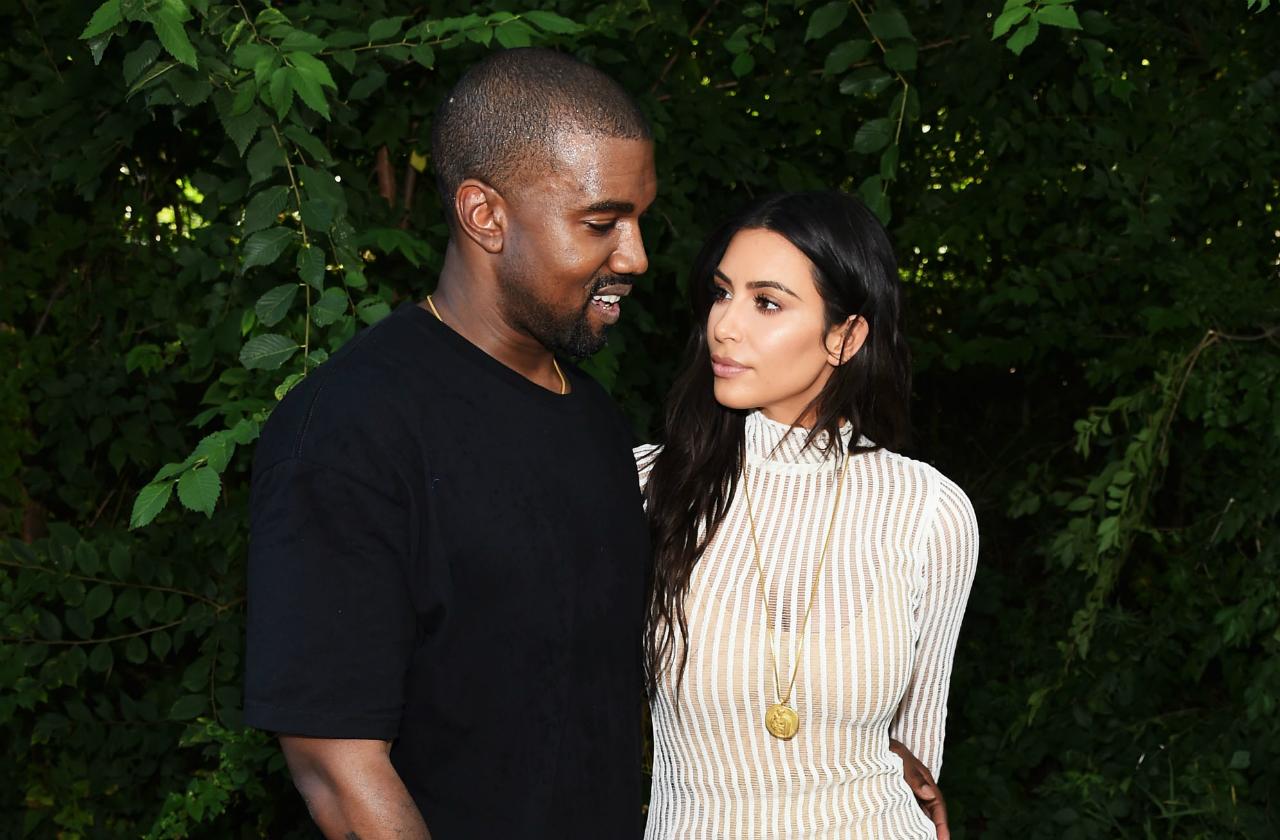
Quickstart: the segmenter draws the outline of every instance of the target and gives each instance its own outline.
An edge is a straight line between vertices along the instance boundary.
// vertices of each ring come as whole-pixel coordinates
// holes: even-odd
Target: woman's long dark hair
[[[728,220],[710,236],[696,258],[690,280],[695,324],[687,346],[685,361],[666,403],[665,445],[654,462],[645,491],[654,555],[645,640],[645,658],[650,693],[672,662],[677,632],[683,645],[676,678],[681,681],[687,660],[687,622],[684,605],[693,569],[727,513],[744,460],[745,411],[724,408],[715,400],[706,325],[713,298],[713,276],[734,236],[741,230],[762,229],[780,234],[804,254],[814,266],[814,281],[823,299],[828,330],[855,315],[866,320],[869,334],[859,352],[836,369],[810,407],[817,419],[806,446],[822,439],[842,455],[841,422],[850,424],[854,451],[903,447],[909,428],[910,358],[901,327],[901,289],[892,248],[884,228],[859,200],[839,192],[803,192],[774,195],[757,201]],[[876,444],[869,448],[856,445],[863,434]]]

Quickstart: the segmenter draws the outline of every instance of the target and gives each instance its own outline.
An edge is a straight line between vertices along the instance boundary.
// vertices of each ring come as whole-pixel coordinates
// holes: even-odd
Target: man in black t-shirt
[[[567,360],[599,350],[635,277],[648,269],[638,221],[656,194],[652,141],[645,118],[617,84],[589,66],[549,50],[498,51],[468,72],[444,101],[434,121],[433,157],[452,232],[435,294],[420,304],[407,304],[354,339],[283,399],[264,429],[254,462],[245,717],[249,724],[278,733],[296,784],[325,835],[346,838],[629,838],[641,829],[640,650],[648,544],[627,426],[603,390]]]
[[[625,840],[641,833],[640,719],[643,685],[640,649],[649,547],[626,424],[602,389],[567,360],[598,351],[634,279],[648,268],[638,222],[657,191],[651,134],[639,109],[614,81],[572,58],[538,48],[498,51],[468,71],[442,103],[433,124],[432,155],[452,234],[435,293],[419,304],[407,304],[356,337],[286,396],[264,429],[254,462],[245,715],[248,724],[278,733],[293,779],[327,838],[471,840],[534,838]],[[901,752],[914,790],[923,789],[922,766]]]

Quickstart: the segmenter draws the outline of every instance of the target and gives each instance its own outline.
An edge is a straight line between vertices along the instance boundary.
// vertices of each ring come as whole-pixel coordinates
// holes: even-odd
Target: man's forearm
[[[431,840],[425,822],[410,794],[389,760],[389,743],[282,737],[281,741],[295,784],[305,801],[312,818],[328,840]]]

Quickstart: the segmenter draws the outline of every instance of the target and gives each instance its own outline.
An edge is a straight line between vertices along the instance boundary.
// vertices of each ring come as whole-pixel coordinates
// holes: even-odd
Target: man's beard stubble
[[[613,284],[631,284],[631,279],[607,275],[596,279],[582,306],[576,312],[560,313],[544,302],[532,296],[529,291],[532,285],[522,274],[508,274],[500,278],[500,305],[508,322],[530,334],[551,352],[578,359],[593,355],[607,344],[607,326],[596,332],[592,331],[588,310],[592,303],[590,297],[600,289]]]

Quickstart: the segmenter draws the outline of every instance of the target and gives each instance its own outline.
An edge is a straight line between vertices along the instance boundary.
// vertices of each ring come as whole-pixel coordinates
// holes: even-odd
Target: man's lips
[[[602,319],[608,324],[616,323],[620,315],[620,301],[631,292],[632,285],[627,283],[613,283],[594,289],[590,299],[591,305],[599,312]]]
[[[728,378],[737,376],[746,372],[750,369],[731,358],[713,354],[711,357],[713,373],[716,377],[723,378]]]

